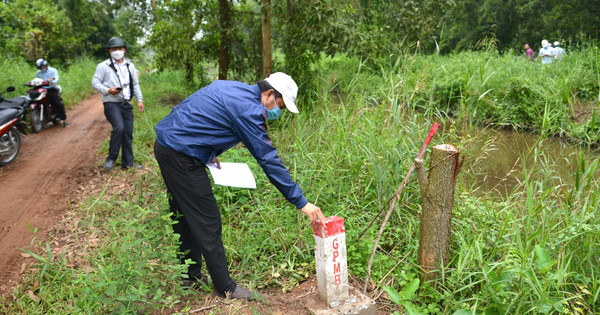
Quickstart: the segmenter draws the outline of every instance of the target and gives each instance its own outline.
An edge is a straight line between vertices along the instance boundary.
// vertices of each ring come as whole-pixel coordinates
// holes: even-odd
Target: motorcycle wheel
[[[9,164],[15,160],[19,152],[21,144],[21,139],[19,131],[13,126],[5,135],[0,136],[0,166],[3,166]]]
[[[34,133],[39,133],[43,128],[43,123],[40,116],[41,112],[41,108],[35,108],[37,109],[33,109],[30,113],[30,121],[32,129]]]

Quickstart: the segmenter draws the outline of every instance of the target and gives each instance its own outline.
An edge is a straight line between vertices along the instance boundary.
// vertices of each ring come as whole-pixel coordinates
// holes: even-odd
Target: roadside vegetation
[[[89,58],[78,58],[69,65],[65,66],[58,64],[51,64],[49,65],[58,69],[59,73],[59,84],[62,88],[62,98],[68,110],[75,104],[85,99],[94,93],[90,86],[91,82],[91,78],[96,66],[96,62]],[[0,72],[2,75],[0,78],[0,90],[6,98],[10,98],[26,94],[28,88],[25,84],[36,77],[37,69],[34,62],[31,64],[20,58],[4,58],[0,60]],[[13,86],[16,90],[10,93],[5,93],[7,86]]]
[[[407,53],[381,60],[375,66],[350,57],[322,58],[314,70],[313,88],[301,92],[301,114],[293,116],[288,112],[269,126],[270,135],[283,160],[309,200],[315,200],[326,216],[337,215],[345,218],[349,273],[361,282],[364,277],[367,263],[382,217],[376,218],[405,176],[433,121],[444,122],[444,129],[435,136],[433,144],[452,143],[468,158],[460,174],[472,173],[482,156],[493,154],[492,147],[479,145],[488,139],[461,136],[465,129],[489,126],[539,134],[540,140],[523,155],[522,171],[513,175],[521,181],[508,195],[473,193],[473,184],[459,175],[454,212],[450,262],[443,272],[443,283],[419,283],[417,260],[420,201],[416,180],[409,182],[380,242],[371,273],[369,292],[386,310],[419,314],[494,314],[555,313],[579,314],[600,312],[600,238],[598,158],[586,158],[587,148],[598,143],[596,110],[599,94],[599,49],[593,46],[581,52],[570,52],[561,63],[545,66],[511,54],[500,55],[496,51],[466,52],[445,56]],[[135,114],[134,151],[146,170],[103,173],[81,201],[73,204],[72,216],[63,223],[55,238],[71,235],[60,250],[53,250],[52,240],[44,242],[33,239],[31,247],[22,250],[37,261],[0,310],[9,313],[106,313],[187,312],[196,298],[205,298],[211,291],[187,292],[179,288],[183,267],[178,264],[177,237],[172,234],[165,191],[152,152],[155,124],[197,87],[186,86],[185,73],[179,71],[143,72],[141,77],[147,111]],[[258,189],[251,190],[214,186],[223,219],[223,236],[232,275],[239,282],[258,290],[275,288],[287,291],[314,273],[314,241],[305,217],[284,199],[270,183],[248,151],[239,146],[220,157],[222,161],[247,162],[256,176]],[[556,135],[583,144],[578,155],[565,157],[578,167],[572,178],[557,178],[556,167],[545,158],[544,142]],[[93,61],[83,59],[68,67],[62,86],[75,103],[89,95]],[[10,66],[0,61],[0,67],[8,76],[36,72],[25,63]],[[108,139],[98,150],[106,152]]]

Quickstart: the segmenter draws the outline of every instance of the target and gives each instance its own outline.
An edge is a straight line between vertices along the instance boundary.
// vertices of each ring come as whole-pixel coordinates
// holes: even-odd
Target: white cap
[[[557,41],[555,41],[554,44],[554,46],[558,46],[560,43]]]
[[[549,43],[545,38],[543,41],[542,39],[541,45],[542,43],[542,47],[546,47],[550,44]]]
[[[265,79],[273,88],[283,96],[284,103],[287,109],[294,113],[299,113],[297,106],[295,104],[295,100],[297,96],[298,87],[294,80],[288,75],[282,72],[275,72]]]

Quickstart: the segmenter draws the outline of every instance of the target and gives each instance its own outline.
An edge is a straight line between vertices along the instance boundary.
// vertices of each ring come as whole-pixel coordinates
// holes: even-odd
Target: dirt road
[[[36,242],[46,238],[48,231],[60,221],[67,210],[69,197],[78,186],[89,181],[90,177],[100,171],[101,157],[96,153],[100,142],[108,136],[111,128],[104,116],[100,95],[97,94],[67,112],[71,127],[52,126],[38,134],[29,134],[23,137],[23,144],[17,160],[6,167],[0,167],[0,295],[10,294],[14,285],[18,282],[25,260],[19,248],[28,249],[34,237]],[[37,229],[35,234],[31,229]]]

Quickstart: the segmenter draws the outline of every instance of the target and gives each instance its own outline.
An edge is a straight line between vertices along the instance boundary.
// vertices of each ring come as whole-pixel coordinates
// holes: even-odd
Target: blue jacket
[[[292,179],[286,168],[277,154],[277,150],[269,139],[266,128],[266,111],[260,100],[261,95],[258,85],[251,86],[240,82],[218,80],[197,91],[173,108],[172,112],[160,121],[156,126],[157,142],[178,152],[196,158],[206,164],[241,141],[257,161],[269,179],[286,198],[298,208],[302,208],[307,202],[300,188]]]
[[[48,86],[43,87],[47,89],[52,88],[57,88],[57,85],[59,80],[59,76],[58,72],[55,68],[48,66],[47,70],[44,72],[40,71],[42,70],[37,70],[36,77],[45,80],[54,79],[50,82],[53,82],[53,84]]]

